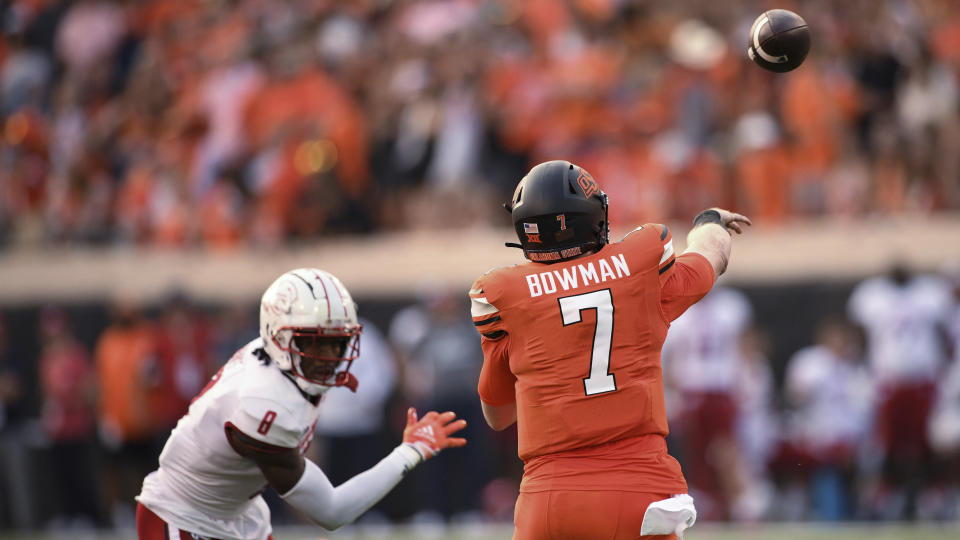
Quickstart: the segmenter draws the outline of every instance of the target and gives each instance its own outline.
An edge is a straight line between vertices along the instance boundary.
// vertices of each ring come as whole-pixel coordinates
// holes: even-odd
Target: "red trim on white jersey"
[[[136,522],[137,536],[139,540],[218,540],[217,538],[198,535],[198,534],[185,531],[167,522],[141,503],[137,503]],[[264,540],[273,540],[272,534]]]

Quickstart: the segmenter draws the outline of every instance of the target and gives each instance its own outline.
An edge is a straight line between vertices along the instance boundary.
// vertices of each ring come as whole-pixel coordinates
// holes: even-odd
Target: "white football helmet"
[[[355,391],[357,380],[348,370],[359,353],[359,336],[363,327],[358,322],[356,304],[343,284],[332,274],[319,269],[302,268],[287,272],[270,285],[262,297],[260,309],[260,333],[265,351],[280,369],[290,372],[301,389],[312,395],[319,395],[333,386],[347,386]],[[316,354],[317,345],[336,343],[335,353]]]

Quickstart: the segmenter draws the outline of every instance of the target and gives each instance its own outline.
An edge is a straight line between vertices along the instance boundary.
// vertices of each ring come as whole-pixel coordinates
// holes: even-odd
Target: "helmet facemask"
[[[352,363],[359,355],[360,324],[353,328],[282,328],[275,333],[274,342],[278,349],[290,357],[292,374],[310,385],[317,385],[318,394],[326,391],[329,387],[349,385],[350,378],[349,373]]]

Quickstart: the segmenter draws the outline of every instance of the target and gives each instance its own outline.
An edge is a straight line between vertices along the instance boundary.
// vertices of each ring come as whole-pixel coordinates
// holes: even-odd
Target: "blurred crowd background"
[[[772,229],[807,219],[956,215],[960,209],[960,3],[950,0],[825,1],[427,0],[15,0],[0,3],[0,257],[33,248],[123,246],[219,252],[296,246],[348,235],[362,239],[399,231],[504,227],[503,202],[529,166],[548,159],[567,158],[590,170],[610,196],[613,225],[687,221],[705,206],[730,206]],[[960,513],[960,267],[919,275],[906,263],[856,281],[783,287],[734,284],[716,290],[674,325],[664,353],[672,452],[680,459],[704,520],[957,520]],[[136,494],[170,429],[211,374],[256,332],[256,302],[200,303],[179,291],[157,304],[107,298],[81,304],[2,306],[0,323],[0,529],[130,527]],[[359,298],[365,316],[357,394],[331,392],[311,452],[336,484],[373,464],[398,441],[406,405],[453,410],[470,422],[468,446],[417,472],[363,519],[368,522],[442,523],[510,520],[522,465],[516,457],[516,432],[485,429],[475,391],[482,353],[470,317],[464,290],[422,290],[399,298]],[[804,66],[787,76],[763,72],[745,58],[747,30],[761,10],[792,8],[812,27],[813,47]],[[298,521],[276,500],[271,500],[278,523]]]
[[[270,245],[326,235],[499,223],[494,210],[529,165],[562,155],[589,169],[615,201],[611,218],[615,224],[688,217],[706,205],[724,203],[770,224],[793,216],[882,214],[954,210],[960,207],[960,170],[957,75],[960,58],[960,6],[949,0],[775,2],[803,13],[813,29],[813,48],[803,69],[782,77],[759,70],[745,58],[746,36],[756,14],[774,5],[765,1],[485,0],[415,1],[227,0],[21,0],[4,3],[0,98],[4,140],[0,238],[4,243],[116,243],[221,248]]]

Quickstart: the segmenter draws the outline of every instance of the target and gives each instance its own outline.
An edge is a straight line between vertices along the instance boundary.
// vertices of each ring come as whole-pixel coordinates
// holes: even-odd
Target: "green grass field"
[[[960,523],[941,525],[921,524],[917,525],[895,524],[868,525],[858,524],[835,525],[813,524],[769,524],[745,526],[730,526],[708,523],[697,525],[686,534],[686,540],[897,540],[935,540],[960,539]],[[509,540],[512,528],[496,526],[446,531],[415,531],[402,528],[349,529],[324,535],[321,530],[301,527],[291,528],[279,528],[273,533],[276,540]],[[0,535],[2,540],[62,540],[68,538],[72,540],[128,540],[135,537],[133,530],[125,533],[72,533],[50,534],[45,533]]]

